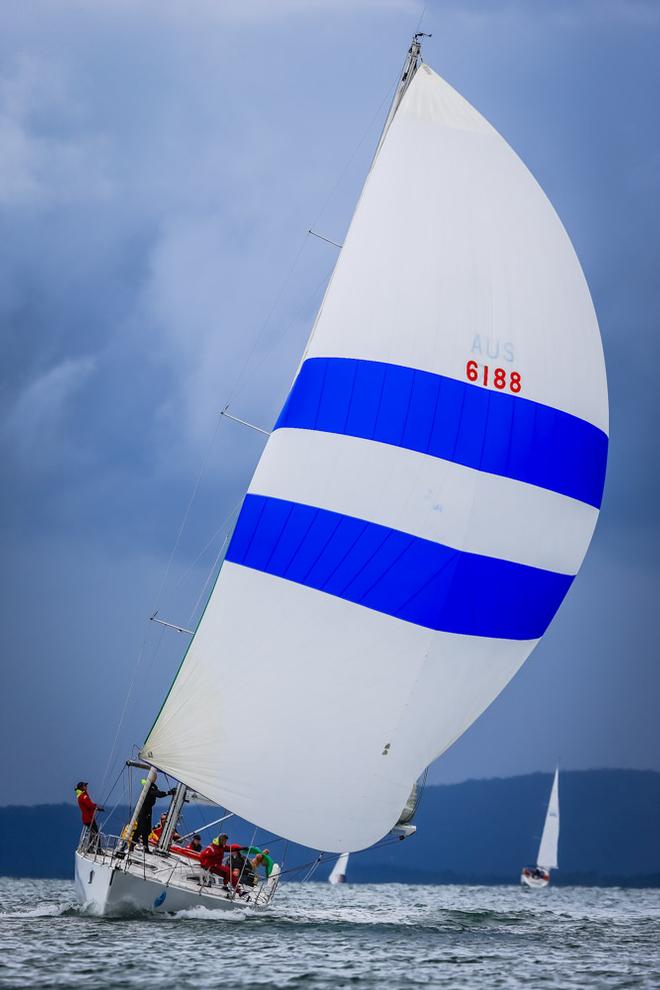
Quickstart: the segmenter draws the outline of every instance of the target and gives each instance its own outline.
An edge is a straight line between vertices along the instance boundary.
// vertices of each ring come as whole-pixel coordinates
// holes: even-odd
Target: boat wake
[[[249,908],[244,911],[235,910],[231,912],[224,910],[213,910],[200,905],[195,907],[181,910],[166,916],[170,920],[201,920],[231,922],[238,922],[246,920],[249,914]]]
[[[393,930],[414,929],[441,932],[467,932],[475,930],[512,928],[525,923],[527,917],[525,912],[490,910],[477,910],[471,911],[452,909],[430,910],[426,907],[402,909],[402,905],[389,905],[384,909],[377,909],[367,906],[351,906],[347,903],[340,906],[301,905],[301,910],[292,910],[290,905],[279,908],[275,907],[260,919],[265,925],[274,923],[294,926],[343,927],[364,926]]]
[[[250,913],[249,909],[229,912],[221,910],[206,909],[203,905],[166,914],[126,906],[104,915],[97,912],[89,905],[83,905],[70,901],[56,903],[41,903],[26,909],[11,911],[0,911],[0,921],[17,919],[88,918],[105,918],[112,919],[169,921],[182,920],[237,922],[244,921]]]
[[[109,919],[140,920],[154,920],[160,923],[177,921],[242,922],[253,920],[268,925],[273,924],[291,926],[345,927],[361,926],[403,929],[412,926],[429,930],[468,930],[478,928],[515,926],[521,922],[522,916],[515,912],[443,910],[439,913],[415,912],[404,914],[395,910],[375,910],[365,907],[322,908],[318,907],[296,910],[272,910],[263,914],[255,914],[249,910],[229,912],[198,906],[166,914],[126,907],[104,916]],[[0,912],[0,920],[21,919],[84,918],[103,917],[87,907],[70,902],[39,904],[29,909]]]
[[[49,918],[57,917],[78,916],[82,916],[86,913],[81,905],[79,905],[74,902],[64,902],[59,904],[49,903],[39,904],[32,908],[23,910],[11,911],[0,911],[0,919]]]

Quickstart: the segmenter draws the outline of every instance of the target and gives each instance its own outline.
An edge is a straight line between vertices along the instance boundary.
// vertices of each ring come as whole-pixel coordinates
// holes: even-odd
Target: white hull
[[[522,885],[537,889],[547,887],[550,881],[550,878],[549,874],[543,877],[536,877],[529,874],[523,870],[521,874],[520,881]]]
[[[75,886],[78,899],[94,914],[109,915],[141,911],[171,913],[198,907],[219,911],[251,910],[264,908],[272,899],[279,877],[279,867],[275,867],[269,881],[246,891],[244,898],[223,889],[222,883],[204,877],[198,866],[182,860],[174,855],[145,857],[141,852],[136,852],[135,858],[127,862],[114,856],[77,851],[75,855]]]

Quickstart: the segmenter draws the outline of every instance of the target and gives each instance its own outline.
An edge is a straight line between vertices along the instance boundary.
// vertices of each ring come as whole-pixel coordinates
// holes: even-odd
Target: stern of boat
[[[545,872],[540,876],[534,875],[534,872],[528,868],[524,868],[521,873],[520,882],[522,885],[532,889],[538,889],[547,887],[550,881],[550,876],[549,872]]]

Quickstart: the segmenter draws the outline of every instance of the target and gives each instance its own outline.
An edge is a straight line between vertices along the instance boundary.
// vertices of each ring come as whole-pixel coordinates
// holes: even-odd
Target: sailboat
[[[521,883],[529,887],[538,888],[547,886],[550,881],[550,870],[558,868],[559,812],[559,771],[556,767],[553,781],[535,867],[524,867],[521,874]]]
[[[76,873],[80,897],[104,912],[123,898],[158,911],[209,901],[235,908],[239,900],[178,860],[166,841],[188,789],[285,839],[332,854],[367,849],[395,829],[401,836],[414,832],[405,808],[413,781],[467,729],[508,683],[547,629],[581,565],[596,525],[605,479],[608,419],[606,375],[598,326],[587,284],[568,236],[545,194],[516,154],[478,111],[421,60],[421,34],[413,38],[374,158],[288,397],[269,437],[245,497],[221,569],[185,656],[139,754],[148,787],[159,771],[180,782],[154,866],[136,851],[120,860],[107,837],[77,849]],[[251,693],[249,721],[226,687],[236,675]],[[255,896],[257,903],[270,904],[279,876],[275,868]]]
[[[346,882],[346,876],[349,858],[349,853],[344,852],[339,856],[330,873],[328,880],[331,885],[341,884]]]

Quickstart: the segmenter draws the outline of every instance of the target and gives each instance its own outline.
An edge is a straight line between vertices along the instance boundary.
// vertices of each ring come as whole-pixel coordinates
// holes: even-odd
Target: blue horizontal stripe
[[[561,493],[597,507],[601,504],[605,475],[608,440],[604,432],[580,418],[524,398],[447,377],[405,367],[366,360],[334,358],[310,358],[304,362],[274,429],[294,428],[342,434],[398,446]]]
[[[245,500],[225,559],[282,578],[427,628],[461,634],[517,640],[537,639],[544,633],[574,578],[520,564],[461,551],[370,522],[315,507],[250,493]]]

